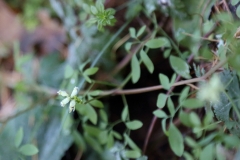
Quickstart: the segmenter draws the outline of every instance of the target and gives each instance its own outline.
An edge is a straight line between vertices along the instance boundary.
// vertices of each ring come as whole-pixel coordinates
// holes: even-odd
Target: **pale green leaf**
[[[158,108],[163,108],[165,106],[166,102],[168,96],[165,94],[161,93],[158,95],[157,104]]]
[[[131,68],[132,82],[135,83],[139,80],[141,72],[140,67],[139,61],[138,60],[136,56],[137,55],[133,55],[132,59],[131,60]]]
[[[93,75],[98,71],[98,67],[92,67],[94,68],[89,68],[84,71],[83,74],[89,76]]]
[[[128,117],[128,107],[129,106],[125,105],[123,110],[121,114],[121,118],[124,123],[127,119]]]
[[[91,11],[95,16],[98,12],[98,11],[96,7],[95,6],[91,6]]]
[[[240,5],[239,5],[236,10],[236,15],[237,13],[238,18],[240,18]]]
[[[239,1],[240,0],[231,0],[231,5],[235,6]]]
[[[36,148],[37,147],[31,144],[26,144],[24,145],[19,148],[19,152],[24,155],[26,156],[30,156],[34,155],[38,153],[38,149]]]
[[[127,143],[130,147],[132,149],[140,152],[141,150],[140,149],[129,136],[125,133],[124,132],[124,136],[123,134],[125,142],[127,142]]]
[[[214,145],[215,144],[211,143],[210,144],[203,148],[202,152],[200,152],[200,156],[199,160],[214,160]]]
[[[172,124],[171,124],[169,129],[168,132],[169,133],[168,138],[170,146],[172,150],[177,156],[181,157],[183,153],[184,149],[183,138],[181,132]]]
[[[113,130],[111,131],[113,136],[117,139],[121,140],[122,138],[121,134],[120,134],[117,132]]]
[[[168,58],[170,56],[171,50],[172,49],[168,49],[164,51],[163,56],[164,58]]]
[[[87,116],[90,121],[94,124],[97,124],[97,117],[98,119],[96,111],[94,109],[91,105],[87,104],[85,107],[86,116]]]
[[[170,89],[171,86],[168,78],[166,75],[160,73],[159,75],[160,83],[163,87],[163,88],[167,90]]]
[[[135,28],[131,27],[130,26],[129,33],[130,31],[130,35],[132,38],[136,38],[136,32]]]
[[[106,123],[108,123],[108,116],[106,112],[102,109],[100,109],[99,114],[102,120]]]
[[[201,122],[198,116],[195,112],[191,112],[189,115],[189,119],[192,125],[192,126],[196,127],[200,127],[201,126]]]
[[[100,108],[104,108],[104,106],[102,102],[100,100],[94,99],[95,100],[90,100],[89,102],[92,106]]]
[[[161,118],[167,118],[168,116],[164,111],[157,109],[159,110],[155,110],[153,113],[156,117]]]
[[[200,100],[195,98],[191,98],[184,100],[182,104],[185,108],[187,108],[194,109],[203,107],[204,103]]]
[[[141,121],[137,120],[131,120],[133,121],[126,122],[125,125],[126,125],[128,129],[132,130],[136,130],[142,127],[142,125],[143,125]]]
[[[69,78],[73,75],[74,71],[72,67],[70,65],[66,65],[64,74],[64,78]]]
[[[184,88],[180,94],[178,102],[181,103],[188,97],[188,95],[190,88],[189,86],[188,86]]]
[[[141,58],[144,64],[147,68],[150,73],[153,73],[154,69],[154,66],[151,60],[143,49],[142,51],[141,49],[140,54]]]
[[[141,36],[144,32],[146,28],[146,25],[143,26],[139,29],[137,33],[137,37]]]
[[[189,114],[186,113],[182,111],[180,111],[179,116],[180,121],[186,126],[188,127],[192,127],[192,125],[189,118]]]
[[[175,109],[174,104],[170,96],[167,101],[167,106],[171,116],[173,117],[175,114]]]
[[[189,66],[185,61],[178,57],[171,55],[170,58],[170,64],[173,70],[178,74],[187,79],[191,78],[190,74],[188,73],[190,73]]]
[[[15,137],[15,147],[17,147],[17,149],[20,145],[23,139],[23,129],[21,126],[18,131],[17,132],[17,133]]]
[[[124,152],[124,156],[128,158],[139,158],[141,156],[141,152],[140,151],[130,150],[125,150]]]
[[[159,38],[152,39],[148,41],[145,45],[149,48],[154,49],[162,47],[170,47],[170,43],[167,38],[163,37],[159,37]]]
[[[125,49],[126,51],[130,51],[132,44],[131,42],[127,42],[125,45]]]

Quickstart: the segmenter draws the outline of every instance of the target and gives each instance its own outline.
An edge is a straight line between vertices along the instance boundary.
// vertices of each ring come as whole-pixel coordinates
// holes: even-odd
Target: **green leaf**
[[[170,56],[171,50],[172,49],[168,49],[164,51],[163,56],[164,58],[168,58]]]
[[[140,37],[144,32],[146,28],[146,25],[143,26],[139,29],[137,33],[137,37]]]
[[[124,136],[123,134],[125,141],[126,143],[127,141],[127,143],[130,147],[132,149],[140,152],[141,150],[140,149],[129,136],[125,133],[124,132]]]
[[[98,11],[96,7],[95,6],[91,6],[91,11],[95,16],[98,12]]]
[[[138,60],[136,56],[137,55],[133,55],[132,59],[131,60],[131,70],[132,78],[132,82],[135,83],[139,80],[141,72],[140,67],[140,65]]]
[[[121,114],[121,118],[124,123],[127,119],[128,117],[128,106],[126,104]]]
[[[96,139],[93,138],[89,135],[85,133],[84,132],[84,137],[86,141],[93,149],[99,153],[101,153],[103,149],[102,148],[100,144],[98,143],[96,143]]]
[[[17,149],[20,145],[23,139],[23,129],[21,126],[18,131],[17,132],[17,133],[15,137],[15,147],[17,147]]]
[[[163,131],[167,136],[166,132],[167,134],[166,126],[166,122],[167,118],[163,119],[162,119],[161,123],[162,125],[162,129]]]
[[[195,112],[191,112],[189,115],[189,119],[192,125],[192,126],[196,127],[200,127],[201,126],[201,122],[198,116]]]
[[[184,151],[183,156],[186,160],[194,160],[194,159],[191,154],[187,153],[189,152],[185,152]]]
[[[187,87],[184,88],[180,94],[178,102],[181,104],[188,96],[188,94],[190,89],[191,88],[187,86]]]
[[[102,120],[106,123],[108,123],[108,116],[106,112],[102,109],[100,109],[99,114]]]
[[[148,56],[144,50],[141,50],[140,52],[140,56],[144,64],[147,68],[150,73],[153,73],[154,69],[154,66],[151,60]]]
[[[215,144],[211,143],[210,144],[203,148],[202,152],[200,152],[200,156],[199,160],[213,160],[214,158],[214,145]]]
[[[174,124],[171,124],[169,129],[168,132],[169,133],[168,138],[170,145],[170,146],[172,150],[176,155],[180,157],[181,156],[182,156],[184,149],[183,139],[182,135],[178,129],[178,128],[175,127]]]
[[[38,149],[33,145],[31,144],[26,144],[24,145],[19,148],[19,152],[24,155],[26,156],[30,156],[34,155],[38,153]]]
[[[171,55],[170,58],[170,64],[173,70],[178,74],[187,79],[191,78],[190,74],[188,73],[190,73],[189,66],[185,61],[178,57]]]
[[[87,104],[85,107],[86,115],[88,118],[93,124],[97,124],[97,114],[93,107],[91,105]]]
[[[194,148],[198,147],[199,146],[197,142],[195,140],[188,136],[185,137],[185,142],[189,147]]]
[[[160,83],[163,87],[163,88],[167,90],[170,89],[171,86],[168,78],[166,75],[160,73],[159,75]]]
[[[114,143],[114,139],[113,134],[110,133],[108,136],[107,143],[107,148],[109,149],[113,147]]]
[[[125,45],[125,49],[126,51],[130,51],[132,44],[131,42],[127,42]]]
[[[237,13],[238,18],[240,18],[240,6],[238,6],[236,10],[236,15]]]
[[[141,152],[140,151],[130,150],[125,150],[124,152],[124,156],[128,158],[139,158],[141,156]]]
[[[93,68],[89,68],[84,71],[83,74],[89,76],[93,75],[98,71],[98,67],[91,67]]]
[[[84,151],[86,150],[86,144],[82,136],[77,130],[73,130],[72,134],[73,136],[74,142],[77,144],[78,148]]]
[[[97,127],[85,124],[83,126],[84,131],[88,133],[90,135],[94,137],[98,138],[101,133],[103,130],[102,130]]]
[[[231,5],[235,6],[239,1],[240,0],[231,0]]]
[[[74,71],[72,67],[70,65],[66,65],[64,74],[64,78],[69,78],[73,75]]]
[[[111,131],[113,136],[117,139],[121,140],[122,138],[121,134],[120,134],[117,132],[113,130]]]
[[[165,94],[161,93],[158,95],[157,104],[158,108],[163,108],[165,106],[167,97],[169,97]]]
[[[99,12],[104,12],[104,6],[102,2],[103,1],[98,0],[96,3],[96,7]]]
[[[92,83],[92,81],[87,75],[83,74],[84,79],[85,79],[87,82]]]
[[[159,37],[159,38],[152,39],[148,41],[145,45],[149,48],[154,49],[162,47],[170,47],[170,43],[167,38],[163,37]]]
[[[130,35],[132,38],[136,38],[136,32],[135,28],[131,27],[130,26],[129,33],[130,31]]]
[[[168,116],[164,111],[157,109],[159,110],[155,110],[153,113],[156,117],[161,118],[167,118]]]
[[[86,61],[80,65],[79,64],[79,69],[82,73],[84,68],[89,62],[89,60]]]
[[[172,100],[170,96],[167,101],[167,106],[171,116],[173,117],[175,114],[175,108]]]
[[[240,140],[239,137],[238,137],[235,135],[226,135],[225,137],[224,135],[223,141],[226,145],[227,147],[231,148],[235,147],[238,148],[240,144]]]
[[[133,120],[133,121],[126,122],[125,125],[126,125],[128,129],[132,130],[136,130],[142,127],[142,125],[143,125],[141,121],[137,120]]]
[[[203,107],[204,103],[200,100],[195,98],[188,98],[190,99],[185,99],[187,100],[183,101],[182,105],[186,108],[194,109]]]
[[[100,100],[94,99],[95,100],[90,100],[89,102],[92,106],[100,108],[104,108],[104,106],[102,102]]]
[[[192,125],[189,118],[189,114],[186,113],[182,111],[180,111],[179,118],[182,123],[186,126],[188,127],[192,127]]]

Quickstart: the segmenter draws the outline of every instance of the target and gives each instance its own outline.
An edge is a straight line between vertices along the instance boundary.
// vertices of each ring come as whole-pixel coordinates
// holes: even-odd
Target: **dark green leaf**
[[[131,60],[131,70],[132,78],[132,82],[135,83],[139,80],[141,72],[140,67],[140,65],[138,60],[136,56],[137,55],[133,55],[132,59]]]
[[[150,73],[153,73],[154,69],[154,66],[151,60],[145,52],[144,50],[141,50],[140,53],[141,58],[144,64],[147,68]]]
[[[158,96],[157,103],[158,108],[163,108],[164,107],[166,103],[167,95],[162,93],[161,92]]]
[[[160,83],[163,87],[163,88],[167,90],[170,89],[171,86],[168,78],[166,75],[160,73],[159,75]]]
[[[102,131],[103,130],[101,130],[97,127],[85,124],[84,123],[83,128],[86,133],[88,133],[88,135],[90,135],[94,137],[98,138],[100,134]]]
[[[113,134],[110,133],[107,140],[107,148],[109,148],[109,149],[113,147],[114,143],[114,141]]]
[[[131,120],[133,121],[126,122],[125,125],[126,125],[128,129],[132,130],[136,130],[142,127],[142,125],[143,125],[141,121],[137,120]]]
[[[191,78],[190,74],[188,73],[190,73],[189,66],[185,61],[178,57],[174,56],[171,55],[170,58],[170,64],[173,70],[178,74],[187,79]]]
[[[161,118],[167,118],[168,116],[164,111],[157,109],[159,110],[155,110],[153,113],[156,117]]]
[[[38,150],[34,145],[30,144],[26,144],[24,145],[19,148],[19,152],[24,155],[29,156],[34,155],[38,153]]]
[[[200,100],[195,98],[188,98],[190,99],[185,99],[187,100],[183,101],[182,105],[186,108],[194,109],[203,107],[204,103]]]
[[[181,132],[172,124],[171,124],[169,129],[168,132],[169,133],[168,138],[170,145],[170,146],[172,150],[176,155],[180,157],[181,156],[182,156],[184,149],[183,138]]]
[[[85,151],[86,147],[85,141],[84,140],[82,136],[78,131],[74,130],[73,130],[72,134],[74,139],[74,142],[77,144],[78,148],[84,151]]]
[[[17,132],[17,133],[15,137],[15,147],[17,147],[17,149],[20,145],[23,139],[23,129],[21,126],[18,131]]]
[[[148,41],[145,45],[149,48],[154,49],[162,47],[170,47],[170,43],[167,38],[163,37],[159,37],[159,38],[152,39]]]
[[[94,124],[97,124],[97,117],[98,119],[96,111],[94,109],[91,105],[87,104],[85,107],[86,115],[90,121]]]
[[[96,139],[93,138],[89,135],[85,133],[84,132],[84,137],[86,141],[93,149],[99,153],[101,153],[103,149],[102,148],[100,144],[98,143],[96,143]]]

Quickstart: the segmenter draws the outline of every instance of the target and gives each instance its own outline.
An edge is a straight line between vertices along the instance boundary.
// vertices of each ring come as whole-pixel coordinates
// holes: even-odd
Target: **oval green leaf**
[[[159,110],[155,110],[153,113],[156,117],[161,118],[167,118],[168,116],[164,111],[157,109]]]
[[[141,121],[137,120],[132,120],[134,121],[126,122],[125,125],[126,125],[128,129],[132,130],[136,130],[142,127],[142,125],[143,125]]]
[[[128,117],[128,106],[126,104],[121,114],[121,118],[124,123],[127,119]]]
[[[169,135],[168,138],[170,145],[170,146],[172,150],[176,155],[180,157],[181,156],[182,156],[184,149],[183,139],[182,135],[178,129],[179,128],[177,128],[172,124],[171,124],[169,129],[168,131]]]
[[[170,86],[169,78],[165,75],[160,73],[159,75],[160,83],[163,87],[163,88],[167,90],[170,89],[171,85]]]
[[[98,67],[91,67],[93,68],[89,68],[84,71],[83,74],[88,76],[93,75],[98,71]]]
[[[95,107],[102,108],[104,108],[104,106],[102,102],[96,99],[92,100],[90,100],[89,103]]]
[[[183,77],[187,79],[191,78],[190,74],[188,73],[190,73],[189,66],[185,61],[178,57],[174,56],[171,55],[170,58],[170,64],[173,70],[178,74]]]
[[[131,60],[131,68],[132,82],[135,83],[139,80],[141,72],[140,69],[140,65],[138,60],[136,56],[137,55],[133,55],[132,59]]]
[[[26,144],[24,145],[19,148],[19,152],[24,155],[29,156],[34,155],[38,153],[38,150],[34,145],[30,144]]]
[[[170,47],[170,43],[167,38],[163,37],[159,37],[159,38],[152,39],[148,41],[145,45],[149,48],[154,49],[162,47]]]
[[[194,109],[203,107],[204,103],[200,100],[195,98],[188,98],[190,99],[185,99],[187,100],[183,101],[182,105],[186,108]]]
[[[125,150],[124,152],[124,156],[128,158],[139,158],[141,155],[142,154],[138,151],[132,150]]]
[[[161,92],[158,96],[157,103],[158,108],[163,108],[164,107],[166,103],[167,95],[162,93]]]
[[[17,132],[16,136],[15,137],[15,147],[17,147],[17,149],[20,145],[22,141],[23,137],[23,129],[21,126]]]
[[[154,66],[151,60],[143,49],[142,51],[141,49],[140,54],[141,58],[144,64],[147,68],[150,73],[153,73],[154,69]]]

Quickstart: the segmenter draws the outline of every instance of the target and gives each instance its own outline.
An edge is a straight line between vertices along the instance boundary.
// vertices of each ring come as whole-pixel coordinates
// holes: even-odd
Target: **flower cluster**
[[[206,83],[202,85],[201,86],[198,92],[198,96],[201,100],[210,102],[214,103],[218,103],[219,102],[220,94],[220,93],[223,89],[223,84],[221,82],[219,77],[216,74],[212,76],[208,83]]]
[[[69,113],[72,113],[70,112],[75,111],[75,108],[76,102],[78,99],[76,96],[78,92],[78,87],[74,87],[74,88],[70,96],[68,94],[66,91],[59,90],[57,93],[62,96],[65,97],[61,102],[62,103],[60,103],[62,107],[63,107],[70,102],[69,109]]]

